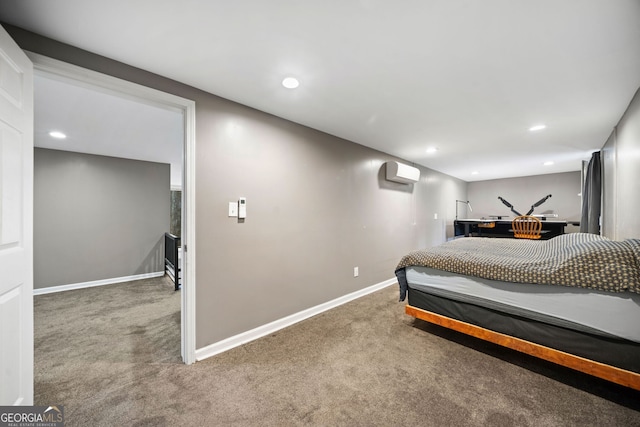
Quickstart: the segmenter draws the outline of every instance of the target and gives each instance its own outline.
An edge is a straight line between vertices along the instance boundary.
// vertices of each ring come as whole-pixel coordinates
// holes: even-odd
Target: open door
[[[33,351],[33,113],[33,65],[24,53],[0,26],[0,344],[0,405],[33,405]]]

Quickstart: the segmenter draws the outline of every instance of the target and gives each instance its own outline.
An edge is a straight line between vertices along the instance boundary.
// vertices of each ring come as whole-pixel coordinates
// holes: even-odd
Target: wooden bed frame
[[[471,324],[457,320],[408,305],[406,305],[405,312],[410,316],[490,342],[542,359],[597,377],[640,391],[640,374],[608,365],[527,341]]]

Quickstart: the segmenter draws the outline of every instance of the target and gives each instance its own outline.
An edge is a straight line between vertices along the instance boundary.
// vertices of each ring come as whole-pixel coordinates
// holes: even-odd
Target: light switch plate
[[[229,202],[229,206],[228,215],[230,217],[237,217],[238,215],[238,206],[237,202]]]

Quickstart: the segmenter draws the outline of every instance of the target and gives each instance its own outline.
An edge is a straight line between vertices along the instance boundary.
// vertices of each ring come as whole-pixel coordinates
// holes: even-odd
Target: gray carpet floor
[[[389,287],[250,343],[187,367],[180,360],[180,295],[165,278],[35,296],[35,400],[37,405],[64,404],[66,426],[449,426],[640,426],[640,393],[419,321],[405,315],[403,304],[397,302],[397,287]]]

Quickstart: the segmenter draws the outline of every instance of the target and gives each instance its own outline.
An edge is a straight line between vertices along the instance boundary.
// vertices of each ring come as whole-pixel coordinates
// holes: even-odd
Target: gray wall
[[[409,186],[383,181],[382,162],[392,159],[389,155],[303,127],[164,78],[12,27],[6,28],[23,49],[28,50],[187,98],[196,101],[196,225],[196,347],[200,348],[269,322],[391,278],[396,264],[406,251],[443,242],[451,231],[456,199],[467,198],[465,182],[422,168],[422,182]],[[244,224],[227,217],[228,202],[247,196],[248,216]],[[354,266],[360,267],[360,277],[353,278]],[[230,126],[242,131],[228,133]]]
[[[169,226],[170,165],[37,148],[34,157],[34,289],[163,271],[163,237]]]
[[[615,191],[616,173],[615,169],[616,161],[615,129],[614,129],[601,151],[602,195],[601,235],[615,240],[617,235],[616,226],[616,202]]]
[[[558,214],[558,220],[580,221],[581,199],[579,195],[581,191],[581,178],[580,171],[570,172],[474,182],[468,184],[468,197],[473,209],[473,213],[468,213],[467,217],[478,218],[493,215],[502,215],[513,217],[514,213],[497,198],[500,196],[512,204],[516,210],[525,215],[532,205],[547,195],[552,193],[552,197],[535,209],[533,214]],[[569,232],[579,231],[577,227],[570,226],[564,231]],[[464,213],[464,204],[459,207],[460,213]],[[460,219],[465,217],[459,214]]]
[[[423,178],[419,184],[405,185],[385,181],[383,163],[392,158],[380,152],[235,104],[211,97],[198,101],[199,124],[210,143],[198,141],[197,198],[197,234],[198,302],[207,301],[198,307],[198,321],[212,325],[205,338],[199,333],[200,342],[224,338],[214,326],[227,324],[235,334],[393,277],[393,271],[401,256],[409,250],[440,243],[445,240],[444,220],[447,205],[443,203],[442,186],[450,186],[452,198],[455,193],[465,194],[465,183],[422,168]],[[243,223],[227,217],[228,202],[247,197],[247,219]],[[228,125],[234,125],[240,131],[229,134]],[[353,278],[353,269],[358,266],[360,277]],[[433,220],[433,212],[440,212],[439,220]],[[202,277],[213,278],[210,286]]]
[[[607,237],[615,239],[640,238],[640,200],[639,196],[640,180],[640,89],[635,95],[625,113],[609,138],[603,148],[603,185],[604,189],[603,200],[603,220],[602,234]]]

